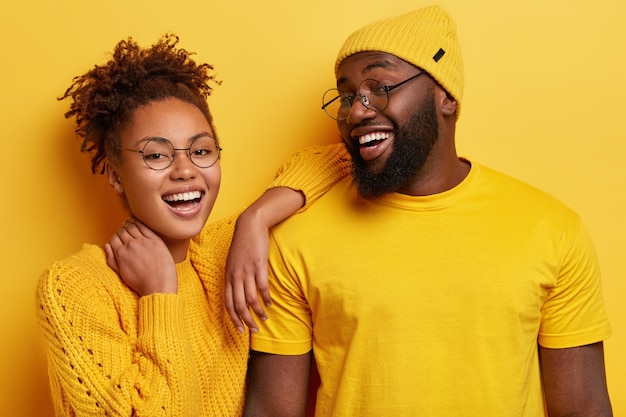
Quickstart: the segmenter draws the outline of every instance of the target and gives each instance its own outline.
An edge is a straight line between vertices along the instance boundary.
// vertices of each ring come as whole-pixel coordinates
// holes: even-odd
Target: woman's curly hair
[[[142,50],[132,38],[120,41],[115,47],[112,58],[105,65],[98,65],[83,75],[75,77],[71,85],[59,100],[69,98],[73,100],[69,110],[65,114],[65,118],[76,117],[76,133],[83,138],[81,150],[91,153],[91,169],[94,174],[100,169],[100,173],[104,173],[104,160],[108,157],[119,161],[120,132],[131,121],[136,109],[149,103],[173,97],[194,105],[202,111],[214,132],[213,120],[206,101],[212,90],[210,82],[218,83],[213,74],[213,67],[208,64],[198,64],[189,57],[194,54],[176,46],[179,41],[178,35],[166,34],[156,44]]]

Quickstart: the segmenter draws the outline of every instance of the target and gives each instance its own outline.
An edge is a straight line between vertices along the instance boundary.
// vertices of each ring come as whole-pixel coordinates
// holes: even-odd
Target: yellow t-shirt
[[[610,330],[603,305],[599,272],[593,247],[578,215],[544,192],[473,162],[469,176],[457,187],[441,194],[417,197],[393,193],[373,202],[358,198],[349,178],[341,182],[305,212],[282,223],[272,231],[270,279],[273,305],[268,312],[269,318],[252,337],[252,349],[277,354],[302,354],[313,348],[322,383],[318,392],[316,416],[477,416],[544,416],[537,343],[550,348],[565,348],[597,342],[609,336]]]

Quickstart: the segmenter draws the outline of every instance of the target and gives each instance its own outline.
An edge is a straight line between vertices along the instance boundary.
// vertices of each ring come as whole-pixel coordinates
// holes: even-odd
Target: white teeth
[[[379,140],[388,139],[390,135],[389,133],[377,132],[373,132],[359,137],[359,143],[362,145],[375,140]]]
[[[199,191],[192,191],[194,192],[181,193],[168,195],[163,197],[164,200],[169,202],[182,201],[187,201],[197,199],[201,197],[201,192]]]

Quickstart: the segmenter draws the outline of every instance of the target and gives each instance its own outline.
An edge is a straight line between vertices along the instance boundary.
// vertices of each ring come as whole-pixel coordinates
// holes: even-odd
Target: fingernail
[[[240,333],[244,333],[244,331],[245,331],[243,327],[237,327],[237,329]]]

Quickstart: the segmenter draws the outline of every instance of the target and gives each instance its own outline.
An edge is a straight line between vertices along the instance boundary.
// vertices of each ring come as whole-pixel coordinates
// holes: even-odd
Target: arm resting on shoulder
[[[241,332],[245,331],[241,319],[249,326],[251,330],[256,332],[258,328],[248,308],[248,304],[261,319],[265,319],[266,315],[257,296],[257,286],[262,295],[266,305],[270,304],[269,290],[267,281],[268,259],[268,249],[269,245],[268,232],[271,227],[293,214],[304,205],[305,199],[302,192],[283,187],[279,187],[268,190],[238,217],[226,264],[226,280],[224,298],[226,308],[232,321]]]
[[[305,209],[341,180],[350,174],[351,161],[342,143],[324,146],[313,146],[296,153],[280,167],[268,190],[241,214],[237,222],[226,265],[225,276],[225,305],[232,322],[240,331],[244,331],[244,323],[253,331],[257,331],[257,326],[247,306],[249,306],[260,319],[265,319],[266,315],[258,296],[257,287],[261,294],[262,301],[268,306],[271,302],[267,281],[268,232],[271,227],[301,210]]]
[[[541,369],[547,406],[550,417],[566,416],[571,417],[579,416],[592,417],[613,417],[606,381],[603,347],[603,342],[592,344],[578,347],[561,349],[550,349],[539,346]]]
[[[311,352],[301,355],[277,355],[252,351],[249,363],[246,397],[243,417],[305,417],[306,411],[309,379],[312,357]]]

